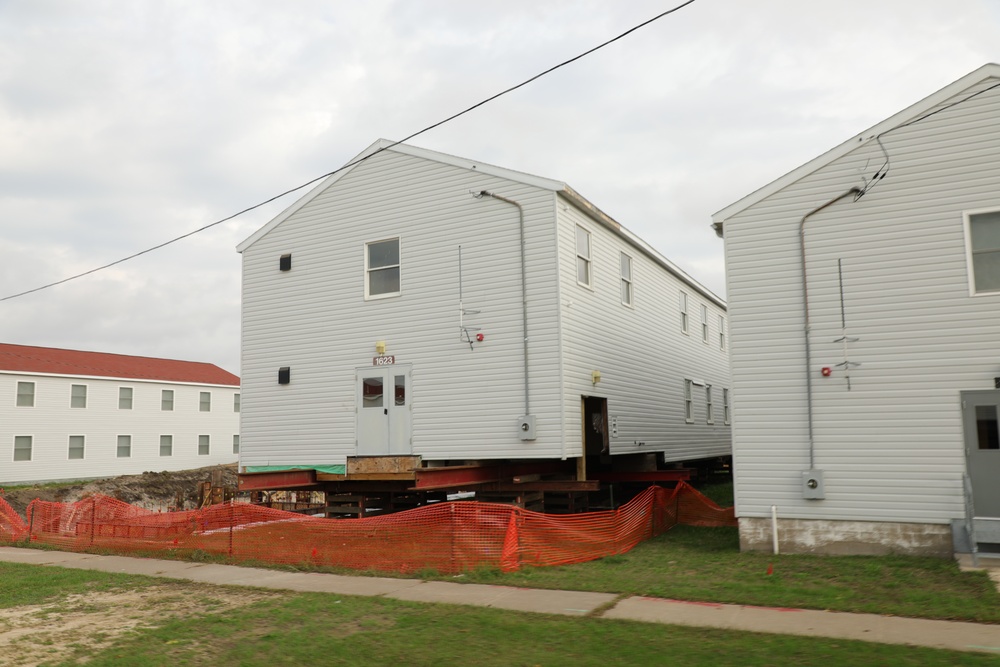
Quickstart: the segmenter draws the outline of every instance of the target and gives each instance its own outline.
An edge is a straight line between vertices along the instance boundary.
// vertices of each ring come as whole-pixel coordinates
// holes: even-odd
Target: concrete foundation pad
[[[974,651],[1000,654],[1000,625],[992,625],[883,616],[870,614],[856,614],[796,609],[781,609],[731,605],[696,603],[655,598],[635,597],[621,601],[602,617],[670,624],[757,632],[833,638],[928,647],[962,651]]]

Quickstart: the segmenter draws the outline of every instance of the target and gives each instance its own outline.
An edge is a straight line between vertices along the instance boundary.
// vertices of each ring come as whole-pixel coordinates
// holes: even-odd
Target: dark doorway
[[[585,454],[589,456],[594,455],[610,455],[608,425],[607,398],[583,396],[582,401],[582,413],[583,421],[582,428]]]

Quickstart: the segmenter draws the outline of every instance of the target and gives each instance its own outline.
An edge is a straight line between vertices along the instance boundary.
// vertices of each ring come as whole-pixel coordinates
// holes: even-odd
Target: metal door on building
[[[410,366],[392,366],[361,369],[357,370],[357,456],[407,455],[412,453],[411,440],[411,415]]]
[[[962,391],[961,393],[968,473],[972,491],[973,506],[976,517],[1000,517],[1000,390]]]

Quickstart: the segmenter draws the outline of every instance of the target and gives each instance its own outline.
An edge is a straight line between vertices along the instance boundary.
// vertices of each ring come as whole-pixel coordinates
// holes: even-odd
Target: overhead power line
[[[162,248],[209,229],[273,202],[356,165],[394,146],[407,141],[458,118],[565,66],[583,58],[621,39],[638,30],[695,2],[697,0],[687,0],[680,4],[628,29],[624,32],[573,57],[549,68],[525,80],[444,119],[378,149],[360,158],[263,201],[177,237],[101,266],[45,285],[0,298],[0,301],[6,301],[60,285],[112,267]]]

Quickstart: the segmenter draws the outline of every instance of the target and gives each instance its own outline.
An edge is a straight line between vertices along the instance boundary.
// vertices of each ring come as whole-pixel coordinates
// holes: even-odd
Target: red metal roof
[[[138,379],[146,380],[239,386],[239,377],[212,364],[206,363],[114,354],[8,344],[0,343],[0,371],[65,375]]]

